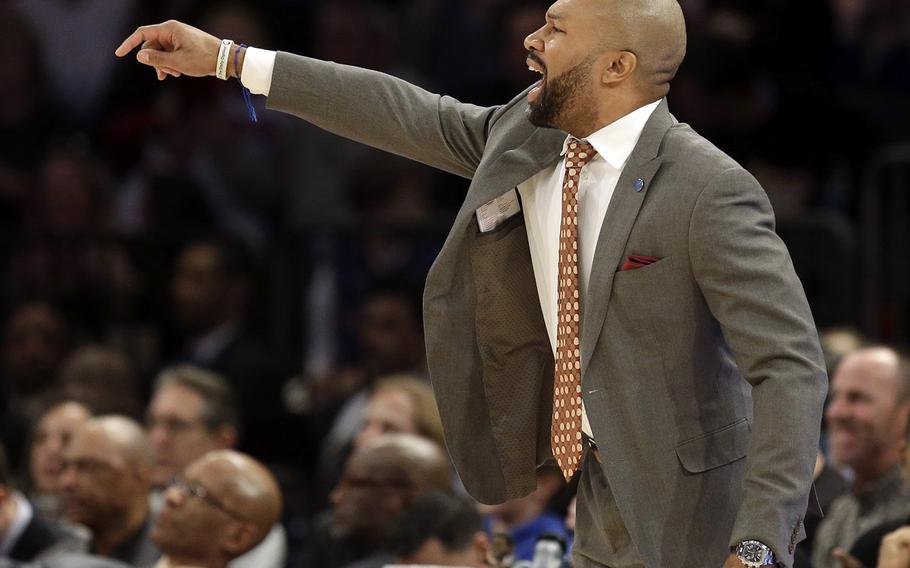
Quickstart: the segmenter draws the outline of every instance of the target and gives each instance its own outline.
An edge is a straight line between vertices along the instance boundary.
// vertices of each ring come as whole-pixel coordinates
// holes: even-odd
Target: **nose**
[[[64,492],[70,492],[75,486],[75,477],[74,468],[65,464],[59,476],[58,481],[60,489]]]
[[[334,487],[330,493],[329,499],[333,507],[337,507],[341,502],[344,490],[341,483],[340,483]]]
[[[529,34],[525,39],[523,44],[525,49],[528,51],[543,51],[544,43],[541,37],[541,33],[545,26],[544,26]]]
[[[185,493],[179,485],[171,485],[164,491],[164,498],[166,503],[172,506],[176,506],[180,505],[185,497]]]
[[[842,397],[834,395],[832,398],[825,412],[825,416],[826,420],[829,424],[843,418],[847,411],[845,402],[843,401]]]

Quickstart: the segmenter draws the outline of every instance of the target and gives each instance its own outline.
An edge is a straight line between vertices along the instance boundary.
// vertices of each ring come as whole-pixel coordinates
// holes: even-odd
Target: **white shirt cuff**
[[[241,82],[251,93],[268,96],[270,90],[273,71],[277,52],[250,47],[248,47],[244,56],[243,67],[241,71]]]

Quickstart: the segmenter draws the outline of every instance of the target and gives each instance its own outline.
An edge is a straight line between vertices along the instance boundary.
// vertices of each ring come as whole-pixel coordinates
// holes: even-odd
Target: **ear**
[[[232,558],[239,556],[251,549],[257,541],[259,531],[251,524],[233,520],[224,532],[224,537],[222,541],[222,547],[227,554]]]
[[[484,566],[488,555],[490,551],[490,540],[486,533],[482,531],[478,531],[474,535],[470,546],[472,551],[472,555],[475,560],[474,566]]]
[[[214,435],[215,443],[218,447],[218,449],[227,449],[234,448],[238,441],[238,434],[237,429],[232,426],[227,424],[223,424],[214,431]]]
[[[634,53],[627,51],[609,51],[603,56],[606,58],[601,77],[601,83],[604,85],[611,85],[623,82],[631,76],[637,67],[637,57]]]

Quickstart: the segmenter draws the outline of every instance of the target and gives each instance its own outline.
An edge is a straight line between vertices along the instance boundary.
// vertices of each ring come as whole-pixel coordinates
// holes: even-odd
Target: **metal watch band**
[[[734,552],[741,562],[750,568],[757,568],[768,565],[775,565],[776,561],[772,550],[766,545],[756,540],[746,540],[736,546]]]

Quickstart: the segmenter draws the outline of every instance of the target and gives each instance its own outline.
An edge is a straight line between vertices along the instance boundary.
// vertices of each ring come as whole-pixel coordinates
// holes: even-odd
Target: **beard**
[[[541,92],[537,99],[530,103],[527,112],[528,119],[534,126],[567,130],[566,125],[571,119],[573,112],[577,114],[577,108],[585,95],[585,86],[589,79],[594,57],[588,57],[560,75],[551,79],[545,77]]]

